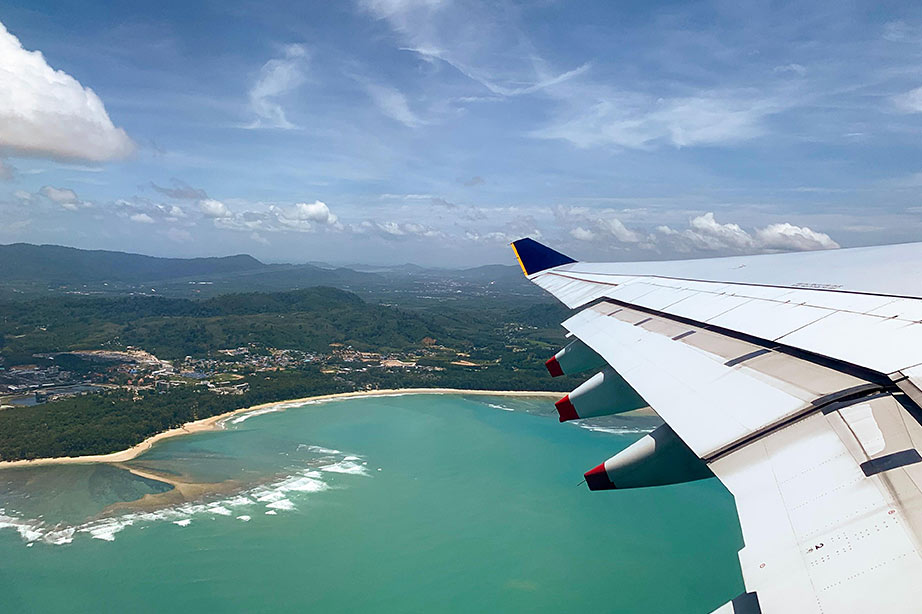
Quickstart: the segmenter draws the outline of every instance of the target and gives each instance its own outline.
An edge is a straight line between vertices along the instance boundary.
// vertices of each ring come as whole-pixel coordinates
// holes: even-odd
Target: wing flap
[[[882,458],[910,441],[903,425],[902,407],[892,396],[884,394],[866,402],[854,404],[826,414],[818,412],[710,464],[711,469],[735,496],[745,544],[739,555],[747,590],[758,593],[764,612],[907,612],[916,611],[915,580],[922,571],[922,561],[917,550],[920,509],[920,491],[910,472],[922,471],[922,466],[905,465],[868,477],[860,467],[871,457]]]

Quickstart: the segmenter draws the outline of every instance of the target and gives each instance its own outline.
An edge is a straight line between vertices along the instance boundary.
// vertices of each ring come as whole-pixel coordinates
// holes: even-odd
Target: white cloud
[[[581,241],[615,240],[622,243],[640,243],[644,238],[642,234],[627,228],[621,220],[614,216],[611,210],[596,211],[585,207],[557,207],[554,212],[555,217],[559,223],[566,226],[575,223],[579,224],[569,231],[570,236]]]
[[[133,222],[147,224],[153,224],[154,222],[153,218],[149,215],[145,213],[137,213],[130,215],[129,219]]]
[[[693,240],[697,247],[708,250],[731,249],[743,251],[753,248],[755,244],[752,237],[737,224],[732,223],[722,224],[716,221],[713,211],[694,218],[690,221],[690,228],[685,235]]]
[[[260,243],[264,245],[270,245],[270,241],[261,235],[257,232],[253,232],[250,236],[253,241]]]
[[[365,87],[374,103],[383,114],[409,127],[414,128],[426,123],[418,117],[409,107],[406,97],[399,91],[393,88],[385,86],[366,83]]]
[[[442,232],[426,225],[412,222],[380,221],[370,220],[365,220],[359,224],[351,227],[351,231],[362,234],[376,234],[386,239],[400,239],[414,237],[425,237],[430,238],[443,236]]]
[[[213,199],[206,199],[199,201],[199,209],[207,218],[226,218],[231,217],[231,213],[227,207],[223,202]]]
[[[312,203],[297,203],[291,206],[269,205],[265,210],[248,210],[238,213],[232,213],[221,203],[222,207],[213,204],[208,208],[212,213],[205,216],[215,218],[215,226],[223,229],[249,232],[254,233],[258,231],[273,232],[285,231],[312,232],[322,228],[337,230],[341,230],[345,227],[339,222],[337,217],[324,202],[318,200]]]
[[[735,223],[722,224],[716,220],[712,211],[691,220],[687,229],[679,231],[665,226],[658,227],[657,231],[666,238],[677,251],[688,253],[695,250],[715,252],[736,253],[768,252],[775,251],[807,251],[839,248],[839,244],[826,234],[788,223],[775,223],[756,230],[751,234]]]
[[[619,241],[627,243],[636,243],[640,241],[642,237],[637,233],[626,228],[624,224],[617,218],[600,219],[600,227],[616,238]]]
[[[773,72],[782,74],[787,73],[793,73],[799,76],[805,76],[808,70],[803,65],[795,63],[785,65],[777,66],[773,69]]]
[[[333,224],[337,221],[337,217],[332,213],[328,206],[323,202],[318,200],[312,203],[296,203],[292,209],[287,212],[289,216],[296,219],[307,220],[324,224]]]
[[[591,66],[587,63],[567,72],[556,74],[549,70],[524,36],[518,24],[511,18],[513,11],[496,10],[490,5],[462,5],[445,0],[359,0],[359,5],[375,17],[386,21],[394,31],[400,35],[401,48],[416,53],[424,60],[433,64],[443,62],[497,97],[508,97],[531,94],[564,82],[585,73]]]
[[[571,229],[569,234],[574,238],[581,241],[595,241],[598,237],[597,233],[594,232],[581,226]]]
[[[287,118],[285,112],[278,99],[298,87],[304,80],[303,69],[308,57],[307,50],[303,45],[293,44],[285,47],[284,57],[269,60],[263,65],[258,79],[249,92],[250,108],[258,118],[248,127],[255,128],[263,127],[288,129],[296,127]]]
[[[829,235],[814,231],[807,227],[800,227],[787,223],[779,223],[770,225],[756,231],[755,238],[757,242],[762,248],[769,249],[803,251],[810,250],[833,249],[841,247]]]
[[[83,87],[76,79],[62,71],[57,71],[48,65],[41,52],[25,50],[18,39],[0,23],[0,98],[0,147],[17,155],[95,161],[101,161],[128,157],[135,149],[135,145],[123,129],[114,126],[101,100],[91,89]]]
[[[44,186],[39,190],[39,194],[58,204],[63,208],[72,211],[76,211],[80,206],[85,204],[80,201],[77,195],[73,190],[65,188],[58,188],[51,186]]]
[[[893,97],[893,102],[898,109],[906,113],[922,113],[922,87],[920,87],[899,95]]]
[[[780,106],[746,92],[712,92],[690,97],[667,99],[657,99],[633,93],[620,93],[604,88],[589,88],[585,93],[577,91],[563,95],[564,109],[550,126],[532,132],[532,137],[566,140],[580,147],[611,145],[636,149],[650,149],[662,144],[680,147],[733,143],[750,139],[763,134],[762,119],[783,109]]]

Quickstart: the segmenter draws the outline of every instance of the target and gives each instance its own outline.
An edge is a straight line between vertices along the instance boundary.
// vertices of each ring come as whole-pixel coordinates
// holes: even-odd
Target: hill
[[[81,283],[157,281],[187,277],[216,275],[264,270],[271,267],[248,255],[186,259],[176,258],[162,258],[114,251],[88,250],[52,245],[37,245],[18,243],[9,245],[0,245],[0,278],[9,281],[72,285]]]

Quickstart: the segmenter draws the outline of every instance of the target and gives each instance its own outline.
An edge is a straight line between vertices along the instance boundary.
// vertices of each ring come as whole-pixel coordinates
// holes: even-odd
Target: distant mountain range
[[[527,283],[518,267],[513,265],[490,265],[461,270],[429,269],[411,264],[395,266],[357,265],[353,268],[333,267],[324,263],[308,264],[266,264],[249,255],[244,254],[222,257],[194,258],[164,258],[113,251],[88,250],[52,245],[16,244],[0,245],[0,296],[51,291],[102,293],[136,292],[188,296],[212,296],[233,292],[264,291],[282,291],[315,286],[330,286],[371,293],[397,290],[427,295],[436,285],[444,291],[459,285],[467,290],[493,290],[497,284],[508,290],[531,294],[533,286]]]
[[[160,258],[136,254],[99,250],[85,250],[54,245],[15,244],[0,245],[0,277],[9,281],[40,281],[67,284],[109,281],[153,281],[186,277],[262,270],[268,267],[251,256],[245,254],[223,257],[181,259],[177,258]]]

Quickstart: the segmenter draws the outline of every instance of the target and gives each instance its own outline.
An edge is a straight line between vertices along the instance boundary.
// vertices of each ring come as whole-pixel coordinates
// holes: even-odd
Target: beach
[[[106,454],[71,457],[55,457],[9,461],[0,461],[0,469],[16,467],[29,467],[60,464],[117,463],[132,460],[147,451],[158,442],[175,437],[211,431],[220,429],[222,421],[241,414],[279,406],[284,409],[306,403],[338,399],[415,394],[456,394],[559,398],[562,393],[547,391],[508,391],[474,390],[443,388],[407,388],[403,389],[390,389],[330,394],[264,403],[234,410],[199,420],[189,422],[179,427],[158,433],[127,449]]]

